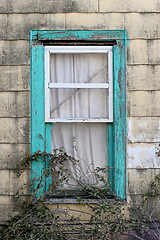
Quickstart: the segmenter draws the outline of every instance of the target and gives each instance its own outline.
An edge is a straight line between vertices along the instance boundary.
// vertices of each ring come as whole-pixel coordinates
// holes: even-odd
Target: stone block
[[[148,191],[150,187],[150,184],[154,181],[156,176],[160,174],[160,169],[128,169],[127,172],[127,176],[128,186],[127,188],[128,194],[146,194]]]
[[[29,118],[0,118],[0,134],[1,138],[0,139],[0,143],[29,143],[29,131],[30,133],[29,124]]]
[[[0,20],[2,27],[0,30],[0,40],[24,40],[29,39],[29,31],[33,29],[50,30],[56,29],[58,30],[65,29],[65,15],[66,17],[66,28],[69,29],[103,29],[126,29],[129,39],[143,38],[144,39],[154,39],[160,37],[159,18],[159,13],[78,13],[65,13],[38,14],[37,12],[32,14],[0,14]]]
[[[92,29],[99,30],[105,30],[112,29],[110,30],[117,29],[122,29],[124,26],[124,14],[119,13],[111,14],[112,13],[104,14],[100,14],[92,13],[88,14],[78,13],[68,13],[70,14],[66,14],[66,29],[71,30],[79,29],[80,30],[88,30]]]
[[[7,3],[7,1],[5,0],[1,0],[0,9],[0,13],[5,13],[7,8],[6,9]]]
[[[160,122],[158,117],[128,117],[128,125],[127,123],[128,128],[127,133],[128,131],[128,142],[141,142],[145,143],[150,142],[159,142],[160,140]]]
[[[143,116],[147,116],[147,117],[151,116],[155,117],[160,116],[160,110],[159,103],[160,95],[160,91],[131,91],[133,92],[128,92],[128,116],[138,116],[136,117]]]
[[[121,1],[117,0],[109,1],[103,0],[99,0],[99,11],[102,12],[155,12],[159,11],[157,4],[157,0],[140,0],[142,1],[136,0],[129,0],[131,1],[125,0]]]
[[[127,13],[125,14],[124,29],[128,30],[127,31],[127,34],[130,40],[131,39],[141,38],[146,39],[151,39],[160,38],[160,29],[159,25],[160,17],[159,13]]]
[[[29,66],[0,66],[0,76],[1,82],[0,87],[0,91],[16,91],[29,90],[29,86],[30,72]]]
[[[3,205],[1,204],[5,205],[9,205],[14,203],[15,201],[14,202],[14,197],[12,196],[0,196],[0,205]]]
[[[158,157],[157,152],[159,148],[159,144],[149,143],[134,143],[132,144],[128,144],[127,147],[127,167],[130,168],[159,168],[160,166],[160,157]]]
[[[143,209],[145,212],[146,216],[150,217],[150,218],[154,226],[154,220],[159,220],[160,210],[160,201],[159,197],[150,197],[149,196],[148,201],[144,202],[144,198],[143,195],[128,194],[128,196],[127,200],[129,204],[133,207],[137,208],[138,207],[142,207],[143,205]]]
[[[7,30],[6,32],[7,26],[7,14],[2,15],[4,14],[0,14],[0,27],[1,25],[0,30],[0,39],[2,39],[2,40],[7,38]]]
[[[15,205],[13,204],[5,205],[7,204],[3,205],[5,204],[0,204],[0,222],[1,224],[5,224],[7,220],[8,220],[15,214],[15,210],[14,212]]]
[[[11,66],[20,65],[29,65],[30,61],[29,56],[30,58],[30,50],[29,41],[0,41],[0,65],[13,65]]]
[[[0,160],[0,169],[15,169],[16,167],[25,155],[29,154],[29,150],[30,148],[29,144],[22,144],[18,143],[20,144],[0,144],[0,153],[1,151]]]
[[[128,65],[127,68],[127,87],[129,91],[136,90],[160,90],[160,83],[159,79],[160,73],[160,65]]]
[[[157,6],[159,12],[160,10],[160,1],[157,0]]]
[[[48,30],[52,29],[56,30],[57,29],[65,29],[65,14],[39,14],[36,13],[32,14],[12,14],[6,15],[8,14],[3,14],[4,19],[7,15],[7,23],[5,27],[5,32],[4,37],[1,33],[0,39],[15,40],[29,40],[30,36],[30,30],[35,29],[43,29]]]
[[[127,51],[127,63],[130,64],[160,64],[160,55],[158,50],[160,47],[160,40],[144,40],[141,39],[137,40],[131,40],[128,46]]]
[[[0,196],[0,223],[2,224],[6,222],[4,221],[6,221],[12,216],[14,215],[12,214],[16,214],[15,213],[14,209],[16,205],[15,205],[17,201],[16,200],[13,196]]]
[[[86,0],[88,1],[83,0],[79,1],[80,0],[41,0],[41,3],[36,0],[30,0],[26,1],[16,0],[8,1],[2,0],[3,2],[1,7],[0,8],[0,12],[3,13],[46,13],[65,12],[97,12],[98,10],[98,0]]]
[[[1,181],[0,184],[0,195],[15,195],[18,191],[22,196],[22,194],[24,195],[28,194],[29,187],[28,186],[29,181],[30,177],[30,172],[29,170],[25,170],[20,177],[17,176],[17,172],[14,170],[0,170]]]
[[[22,92],[0,92],[0,117],[29,117],[29,92],[24,91]]]

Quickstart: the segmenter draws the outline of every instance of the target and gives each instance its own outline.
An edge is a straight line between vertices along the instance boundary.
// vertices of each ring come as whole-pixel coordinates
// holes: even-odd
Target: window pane
[[[50,59],[51,65],[51,77],[50,81],[53,83],[108,83],[108,54],[106,53],[84,53],[79,53],[77,54],[52,54],[50,55],[51,61]]]
[[[52,119],[55,118],[74,118],[72,119],[81,118],[104,119],[109,118],[108,103],[108,89],[51,89],[50,91],[51,95],[50,100],[50,116]]]
[[[108,102],[108,89],[50,89],[50,118],[70,118],[74,119],[78,118],[109,119]],[[51,54],[51,62],[50,71],[51,75],[50,82],[53,83],[108,83],[108,53],[95,53],[61,54]]]
[[[52,142],[51,149],[57,149],[61,148],[65,151],[70,155],[80,161],[74,166],[67,162],[66,166],[70,172],[70,178],[68,182],[64,184],[64,188],[72,189],[77,187],[78,185],[82,187],[83,184],[102,185],[103,183],[96,177],[95,170],[97,167],[107,169],[107,124],[103,123],[93,123],[89,124],[85,123],[73,123],[69,124],[65,123],[55,123],[52,130]],[[107,179],[107,173],[99,173],[106,177]],[[81,183],[82,185],[77,184]]]

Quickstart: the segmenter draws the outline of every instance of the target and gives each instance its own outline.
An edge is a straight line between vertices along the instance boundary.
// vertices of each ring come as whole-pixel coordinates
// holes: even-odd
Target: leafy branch
[[[148,239],[155,240],[160,239],[160,233],[157,222],[141,208],[128,206],[111,191],[109,182],[106,179],[106,175],[109,171],[106,169],[96,168],[94,172],[90,171],[90,175],[94,175],[97,180],[94,182],[89,182],[89,178],[83,173],[78,161],[61,148],[53,150],[53,154],[39,151],[31,155],[26,156],[17,167],[18,176],[20,176],[25,169],[29,167],[31,162],[35,161],[44,163],[45,168],[42,172],[40,176],[36,177],[31,181],[30,185],[34,191],[25,200],[19,195],[17,207],[19,213],[8,221],[5,227],[0,235],[0,239],[9,240],[35,240],[39,239],[44,240],[89,239],[93,240],[114,239],[120,239],[124,235],[137,239],[144,240],[147,233]],[[49,204],[49,198],[59,196],[62,191],[66,194],[62,194],[63,198],[68,197],[67,192],[68,187],[75,187],[79,190],[74,194],[77,204],[70,207],[57,207]],[[159,193],[156,189],[159,183],[159,177],[157,177],[155,183],[152,183],[148,192],[144,197],[144,205],[147,201],[148,197],[155,197]],[[44,178],[50,181],[48,185],[48,189],[43,196],[38,199],[36,197],[37,193],[42,189],[42,182]],[[126,207],[130,214],[126,218],[125,211]],[[96,204],[92,204],[90,199],[96,199]],[[151,225],[155,229],[150,229]],[[96,184],[98,181],[99,185]]]

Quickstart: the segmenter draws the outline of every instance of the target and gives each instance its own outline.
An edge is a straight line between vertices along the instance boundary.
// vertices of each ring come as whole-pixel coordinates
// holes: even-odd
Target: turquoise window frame
[[[70,40],[75,42],[79,40],[89,42],[102,41],[100,42],[116,41],[116,43],[113,47],[113,123],[107,123],[108,127],[107,139],[108,147],[109,180],[111,184],[112,190],[116,195],[123,199],[126,199],[126,134],[127,124],[126,101],[126,30],[120,30],[86,31],[71,31],[63,30],[65,31],[32,30],[30,33],[30,48],[31,52],[30,69],[30,79],[31,101],[30,107],[31,123],[30,132],[31,130],[31,153],[34,153],[39,150],[42,151],[51,152],[51,133],[52,123],[45,123],[45,99],[44,58],[44,52],[45,46],[42,44],[46,41],[62,40],[66,41]],[[41,176],[46,166],[43,161],[32,162],[31,167],[31,179]],[[49,183],[49,179],[44,179],[38,197],[46,192]]]

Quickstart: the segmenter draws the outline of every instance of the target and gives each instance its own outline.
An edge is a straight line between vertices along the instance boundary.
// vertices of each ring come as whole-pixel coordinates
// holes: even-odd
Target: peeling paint
[[[117,194],[122,198],[126,198],[126,178],[125,174],[126,162],[126,97],[126,80],[125,76],[126,54],[126,34],[125,30],[91,31],[31,31],[32,35],[31,40],[37,45],[37,40],[41,41],[45,39],[51,40],[55,40],[59,39],[64,40],[68,39],[73,40],[86,40],[93,41],[98,39],[108,41],[113,39],[117,41],[118,44],[113,46],[113,55],[114,67],[113,71],[114,85],[114,123],[109,125],[108,130],[109,128],[108,149],[109,160],[108,162],[110,168],[119,170],[112,172],[110,180],[112,181],[113,191]],[[43,151],[44,148],[50,151],[51,144],[50,124],[44,124],[44,98],[43,94],[44,82],[44,71],[43,67],[44,61],[44,47],[34,45],[32,48],[32,67],[31,71],[38,73],[36,75],[32,74],[32,103],[35,102],[31,107],[32,111],[36,110],[38,115],[32,115],[31,133],[32,131],[31,140],[32,152],[39,150]],[[37,137],[37,133],[38,135],[40,131],[42,133],[44,132],[43,136],[47,135],[47,149],[45,146],[45,142],[41,139]],[[44,166],[40,164],[37,170],[37,174],[39,174]],[[41,108],[40,112],[36,109]],[[43,187],[42,192],[45,191]],[[105,147],[104,149],[105,153],[106,151]],[[38,99],[41,97],[43,99]],[[35,90],[38,89],[38,92]]]

